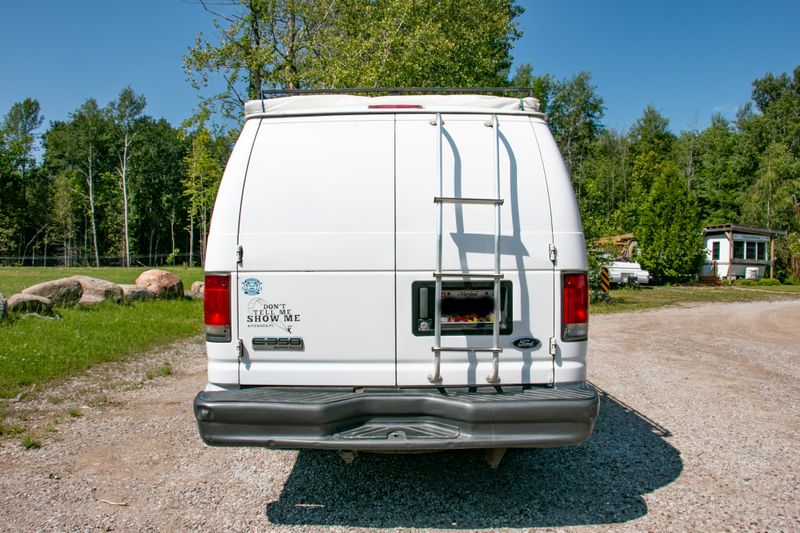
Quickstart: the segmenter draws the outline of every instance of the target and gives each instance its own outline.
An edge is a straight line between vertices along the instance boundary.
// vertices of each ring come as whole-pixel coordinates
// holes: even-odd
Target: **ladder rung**
[[[505,199],[483,198],[467,198],[445,197],[434,197],[434,203],[468,204],[498,205],[503,205]]]
[[[491,279],[495,280],[504,278],[504,274],[482,274],[460,273],[452,273],[434,272],[433,275],[434,278],[460,278],[487,279]]]
[[[432,351],[437,352],[493,352],[499,353],[504,350],[501,348],[478,348],[446,347],[432,347]]]

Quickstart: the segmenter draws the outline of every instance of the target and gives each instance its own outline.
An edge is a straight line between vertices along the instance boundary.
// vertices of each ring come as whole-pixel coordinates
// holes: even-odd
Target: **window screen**
[[[734,241],[733,246],[733,259],[744,259],[744,255],[745,243],[744,241]]]
[[[755,260],[756,258],[756,251],[757,243],[752,241],[750,241],[746,243],[746,259],[749,260]]]

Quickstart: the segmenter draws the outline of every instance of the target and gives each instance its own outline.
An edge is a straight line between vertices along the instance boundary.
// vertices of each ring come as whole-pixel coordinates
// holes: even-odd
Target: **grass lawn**
[[[719,287],[689,286],[666,286],[616,289],[611,291],[612,303],[608,304],[594,302],[590,303],[590,314],[602,314],[649,309],[669,305],[692,302],[741,302],[780,298],[800,298],[800,286],[784,285],[780,286],[749,286]]]
[[[60,308],[56,310],[59,319],[23,318],[0,323],[0,398],[13,397],[26,388],[34,384],[40,385],[50,380],[76,375],[98,362],[119,360],[153,348],[202,333],[203,325],[203,301],[189,300],[156,300],[123,305],[105,304],[90,309],[72,308]],[[145,268],[130,269],[120,268],[29,268],[1,267],[0,272],[0,291],[7,297],[33,284],[78,274],[83,274],[119,283],[132,283]],[[168,268],[181,278],[187,289],[193,281],[202,279],[204,273],[198,268]]]

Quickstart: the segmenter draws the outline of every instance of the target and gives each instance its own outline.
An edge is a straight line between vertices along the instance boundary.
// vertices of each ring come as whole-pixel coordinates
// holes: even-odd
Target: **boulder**
[[[80,306],[92,306],[110,300],[117,304],[123,301],[123,293],[122,288],[118,285],[108,281],[87,276],[78,275],[71,278],[78,281],[81,285],[83,289],[83,294],[79,302]]]
[[[123,292],[124,301],[126,302],[148,300],[153,298],[153,296],[146,287],[133,284],[121,284],[119,285]]]
[[[1,322],[6,318],[7,312],[7,304],[5,299],[2,293],[0,293],[0,322]]]
[[[195,281],[192,285],[190,290],[186,292],[186,296],[192,299],[197,300],[204,300],[204,282],[199,281]]]
[[[51,311],[53,304],[48,298],[31,294],[16,294],[7,299],[8,312],[21,313],[48,313]]]
[[[22,290],[22,294],[27,294],[45,297],[50,300],[54,306],[71,306],[79,302],[83,293],[83,288],[80,282],[73,278],[64,278],[40,283]]]
[[[157,298],[180,298],[184,296],[184,291],[182,281],[175,275],[169,272],[158,269],[151,269],[140,274],[135,281],[136,285],[145,286],[152,295]]]

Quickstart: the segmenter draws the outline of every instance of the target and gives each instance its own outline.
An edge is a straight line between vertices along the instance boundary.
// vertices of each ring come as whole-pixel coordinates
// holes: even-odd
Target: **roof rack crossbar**
[[[403,87],[399,88],[352,88],[288,89],[261,89],[261,98],[294,95],[314,95],[337,94],[368,94],[381,93],[390,95],[409,94],[448,94],[467,93],[471,94],[490,93],[524,93],[528,96],[533,97],[533,89],[526,87]]]

